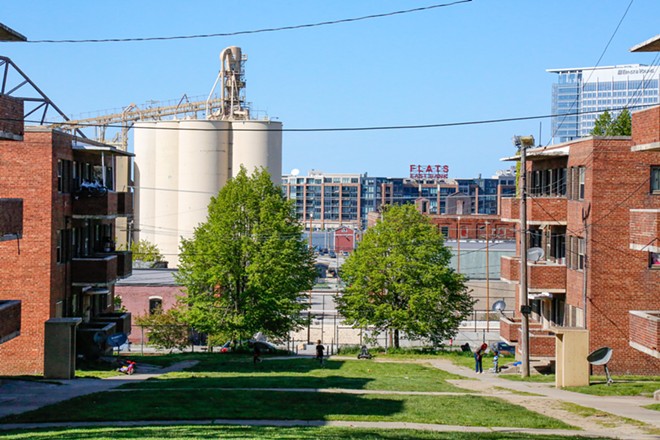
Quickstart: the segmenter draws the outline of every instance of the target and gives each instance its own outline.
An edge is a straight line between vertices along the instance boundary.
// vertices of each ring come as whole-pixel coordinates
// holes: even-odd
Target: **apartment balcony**
[[[113,256],[113,255],[117,257],[117,278],[123,279],[128,277],[132,275],[132,251],[114,251],[112,252],[98,253],[94,256],[100,257]]]
[[[72,204],[73,206],[73,218],[113,218],[118,216],[118,193],[110,191],[104,191],[98,190],[98,192],[84,191],[79,192],[74,195]]]
[[[660,209],[630,209],[629,220],[630,218],[630,248],[634,250],[638,250],[650,252],[660,253],[660,240],[657,238],[660,237]]]
[[[560,264],[549,261],[542,260],[535,262],[528,262],[528,288],[531,289],[566,290],[566,264]]]
[[[131,192],[117,192],[117,216],[130,216],[134,215],[134,194]]]
[[[638,350],[654,357],[660,360],[660,311],[629,311],[630,326],[629,335],[629,345]]]
[[[527,222],[540,223],[561,224],[565,224],[567,220],[567,199],[564,197],[529,197],[527,205]]]
[[[502,221],[518,221],[520,218],[520,199],[513,197],[501,197],[500,212],[500,216]]]
[[[10,340],[20,335],[21,323],[21,301],[15,300],[6,300],[0,301],[0,344]]]
[[[115,312],[113,313],[103,313],[92,318],[90,324],[111,323],[115,323],[115,332],[120,333],[126,333],[127,335],[131,333],[132,325],[131,312]]]
[[[72,285],[107,285],[112,284],[118,279],[118,257],[115,253],[90,257],[72,259]]]
[[[0,199],[0,241],[16,239],[22,236],[23,228],[23,199],[10,198],[12,199]]]
[[[520,276],[520,257],[506,256],[502,256],[500,259],[500,278],[506,281],[519,282]]]

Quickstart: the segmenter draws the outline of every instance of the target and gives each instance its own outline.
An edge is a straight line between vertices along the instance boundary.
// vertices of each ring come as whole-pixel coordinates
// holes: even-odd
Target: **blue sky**
[[[364,21],[303,29],[228,37],[167,41],[84,44],[0,43],[0,54],[11,58],[70,118],[86,117],[88,112],[104,113],[135,103],[141,106],[151,100],[164,101],[208,95],[219,69],[219,53],[227,46],[240,46],[249,57],[246,65],[247,97],[258,114],[280,119],[286,128],[318,128],[433,124],[550,114],[552,75],[544,70],[549,68],[594,66],[629,4],[629,0],[476,0],[449,7]],[[439,4],[446,1],[345,0],[325,1],[111,1],[4,1],[1,22],[33,40],[143,37],[220,33],[327,21]],[[311,169],[394,177],[406,177],[410,164],[449,164],[451,177],[489,176],[509,165],[498,160],[514,152],[510,139],[513,134],[539,134],[539,120],[428,129],[330,133],[284,133],[283,173],[297,167],[304,175]],[[635,0],[599,65],[651,63],[655,54],[631,54],[629,48],[659,33],[660,2],[656,0]],[[543,119],[542,140],[546,144],[550,136],[550,121]]]

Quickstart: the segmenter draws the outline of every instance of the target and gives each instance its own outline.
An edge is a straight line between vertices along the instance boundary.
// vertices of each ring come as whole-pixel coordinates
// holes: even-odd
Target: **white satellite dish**
[[[292,169],[290,173],[292,176],[296,176],[299,175],[300,171],[299,169],[295,168],[293,169]]]
[[[501,312],[505,310],[506,308],[506,304],[504,300],[499,300],[495,302],[492,307],[493,311],[499,311]]]
[[[543,258],[544,256],[544,251],[542,248],[538,247],[533,247],[528,249],[527,254],[527,259],[531,261],[536,262]]]

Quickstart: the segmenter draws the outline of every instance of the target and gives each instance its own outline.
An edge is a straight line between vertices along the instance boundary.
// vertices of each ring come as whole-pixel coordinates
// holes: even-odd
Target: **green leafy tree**
[[[147,240],[141,240],[132,243],[130,249],[132,253],[133,260],[137,260],[154,263],[163,261],[164,257],[161,253],[157,245],[152,243]]]
[[[195,229],[193,238],[182,242],[177,279],[186,289],[185,301],[188,305],[187,319],[197,330],[211,334],[230,334],[235,339],[244,339],[259,331],[273,337],[285,337],[289,331],[303,325],[301,314],[307,303],[298,300],[301,292],[311,289],[316,275],[313,255],[302,238],[302,226],[295,217],[292,204],[282,196],[281,189],[273,184],[267,171],[260,169],[249,175],[243,167],[237,176],[228,182],[210,202],[207,221]]]
[[[471,312],[474,302],[468,293],[464,278],[450,267],[451,251],[445,246],[442,234],[422,215],[411,205],[387,206],[380,222],[366,232],[358,247],[342,266],[341,274],[346,286],[341,297],[337,299],[338,309],[351,325],[364,328],[372,325],[379,331],[392,331],[394,336],[394,347],[399,348],[400,331],[412,339],[427,339],[436,344],[455,335],[459,325]]]
[[[177,307],[164,311],[159,306],[150,314],[140,316],[136,318],[136,324],[146,327],[147,335],[150,344],[158,348],[169,350],[171,354],[174,349],[182,349],[189,345],[189,328],[183,319],[183,313],[181,308]]]
[[[614,120],[608,128],[607,135],[610,136],[630,136],[632,131],[632,126],[631,115],[628,109],[624,108],[618,116]]]
[[[630,112],[624,108],[618,116],[614,120],[608,111],[603,112],[596,120],[593,128],[590,134],[594,136],[630,136],[632,127],[631,116]]]

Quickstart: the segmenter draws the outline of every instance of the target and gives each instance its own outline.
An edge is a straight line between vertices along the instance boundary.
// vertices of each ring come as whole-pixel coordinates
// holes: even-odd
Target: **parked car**
[[[274,345],[265,341],[243,340],[235,342],[237,343],[234,346],[233,341],[228,341],[220,347],[220,353],[229,353],[235,349],[244,352],[254,350],[255,343],[259,349],[260,353],[276,353],[279,349]]]
[[[491,350],[493,351],[497,351],[502,355],[508,354],[514,356],[516,351],[516,347],[508,344],[508,343],[500,341],[495,343],[491,345]]]
[[[331,258],[336,258],[337,255],[336,254],[334,251],[329,251],[328,256]]]

